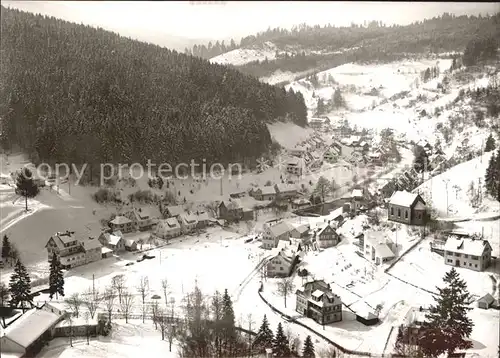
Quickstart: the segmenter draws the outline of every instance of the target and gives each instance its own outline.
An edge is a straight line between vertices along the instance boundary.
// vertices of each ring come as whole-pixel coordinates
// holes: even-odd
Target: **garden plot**
[[[161,334],[159,330],[155,330],[152,322],[143,323],[137,320],[130,320],[128,324],[123,320],[114,320],[112,333],[107,337],[100,336],[96,339],[91,339],[88,346],[85,338],[73,338],[73,348],[69,344],[69,338],[57,338],[52,340],[47,347],[42,350],[38,356],[41,358],[50,358],[54,357],[65,358],[84,358],[88,357],[103,358],[137,358],[146,355],[149,357],[162,357],[173,358],[178,357],[177,347],[174,343],[172,346],[172,352],[169,352],[169,345],[168,340],[161,341]]]

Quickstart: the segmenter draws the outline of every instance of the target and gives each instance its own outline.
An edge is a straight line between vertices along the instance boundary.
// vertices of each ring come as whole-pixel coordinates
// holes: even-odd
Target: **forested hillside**
[[[242,48],[260,46],[266,42],[271,41],[279,49],[275,60],[261,61],[255,61],[239,67],[242,72],[259,77],[267,76],[278,70],[296,72],[304,71],[312,68],[325,69],[349,62],[378,61],[389,61],[418,54],[464,51],[467,44],[473,39],[500,38],[500,14],[488,17],[464,16],[454,16],[446,13],[441,16],[404,26],[386,26],[380,22],[374,21],[362,26],[354,24],[349,27],[317,26],[300,25],[289,30],[279,28],[271,29],[256,35],[243,38],[240,45]]]
[[[289,118],[299,125],[305,125],[307,111],[301,94],[261,83],[256,79],[224,66],[212,64],[205,60],[134,40],[100,29],[2,7],[1,28],[0,117],[2,121],[2,141],[4,146],[9,147],[15,144],[41,160],[80,163],[151,161],[175,163],[192,159],[199,161],[204,157],[208,163],[218,161],[225,162],[258,156],[269,148],[271,140],[266,124],[277,119]]]

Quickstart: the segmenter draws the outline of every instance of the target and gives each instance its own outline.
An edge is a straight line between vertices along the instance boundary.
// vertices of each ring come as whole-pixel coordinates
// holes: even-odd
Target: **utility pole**
[[[96,275],[92,274],[92,284],[93,294],[95,297],[95,276]]]

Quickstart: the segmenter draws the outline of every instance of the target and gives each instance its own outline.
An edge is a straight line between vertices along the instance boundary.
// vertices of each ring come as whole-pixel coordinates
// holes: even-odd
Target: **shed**
[[[477,304],[478,308],[484,309],[488,309],[494,305],[495,301],[494,297],[490,294],[488,293],[482,297],[478,299]]]
[[[356,319],[357,321],[362,323],[367,326],[371,326],[376,324],[379,322],[379,318],[374,314],[370,312],[365,312],[367,313],[361,312],[360,313],[356,313]]]
[[[102,254],[102,258],[108,258],[112,256],[113,254],[113,250],[109,249],[111,248],[105,247],[104,246],[101,248]]]
[[[137,249],[137,242],[133,239],[126,239],[125,242],[125,247],[127,251],[136,251]]]

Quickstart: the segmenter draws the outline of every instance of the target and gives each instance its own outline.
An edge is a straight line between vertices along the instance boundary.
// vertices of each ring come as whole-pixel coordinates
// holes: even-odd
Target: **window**
[[[283,267],[281,265],[280,267],[280,271],[283,271]]]
[[[405,210],[405,219],[408,219],[408,210]]]
[[[452,259],[448,259],[447,262],[450,263],[452,262]]]
[[[466,254],[464,254],[464,258],[468,258],[468,255]]]
[[[391,215],[394,215],[394,209],[395,208],[391,207],[390,212]]]
[[[472,265],[472,263],[469,263],[470,268]]]
[[[398,209],[398,217],[402,216],[401,215],[401,209]]]
[[[476,269],[477,268],[477,264],[475,264]]]

